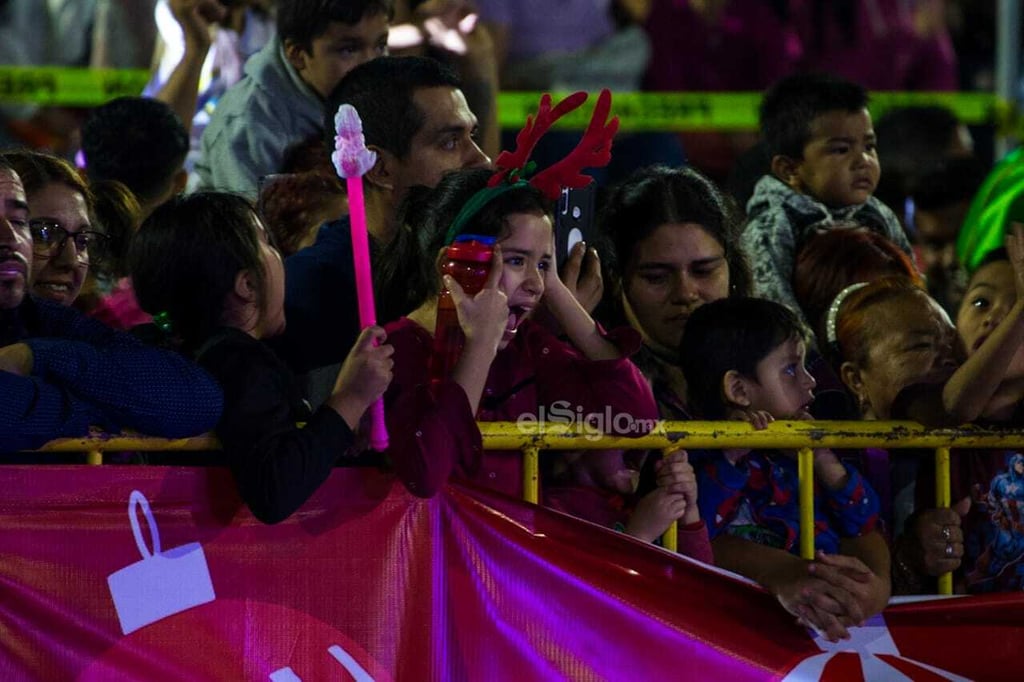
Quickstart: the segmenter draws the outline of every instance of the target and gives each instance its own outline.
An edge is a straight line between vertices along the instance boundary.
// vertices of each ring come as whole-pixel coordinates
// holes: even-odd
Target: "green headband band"
[[[513,182],[502,183],[493,187],[485,187],[474,194],[466,203],[454,219],[446,234],[444,242],[445,246],[451,245],[456,237],[462,233],[467,223],[487,204],[508,191],[529,186],[527,181],[519,179]]]

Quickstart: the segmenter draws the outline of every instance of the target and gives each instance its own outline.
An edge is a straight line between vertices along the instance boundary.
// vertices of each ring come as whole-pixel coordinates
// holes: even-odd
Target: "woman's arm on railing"
[[[859,624],[866,616],[854,595],[841,587],[837,587],[809,572],[809,562],[784,550],[762,545],[747,539],[723,534],[712,540],[712,546],[716,565],[743,575],[757,582],[778,599],[782,606],[804,624],[816,630],[831,641],[849,638],[848,627]]]

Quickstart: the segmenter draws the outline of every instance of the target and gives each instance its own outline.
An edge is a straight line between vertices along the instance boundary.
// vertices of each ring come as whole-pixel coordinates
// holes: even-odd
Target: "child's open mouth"
[[[519,327],[522,323],[527,318],[531,311],[531,309],[524,306],[510,306],[508,318],[506,326],[506,334],[515,335]]]

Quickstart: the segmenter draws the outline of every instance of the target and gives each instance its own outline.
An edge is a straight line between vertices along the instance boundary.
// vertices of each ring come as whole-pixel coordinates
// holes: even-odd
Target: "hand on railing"
[[[935,577],[956,571],[960,566],[964,553],[963,532],[961,526],[961,518],[969,511],[971,504],[970,498],[965,498],[950,508],[936,508],[923,510],[910,518],[907,531],[898,543],[894,559],[910,570],[922,576]]]
[[[681,520],[686,526],[700,520],[697,504],[697,488],[696,477],[685,450],[678,450],[667,455],[656,464],[656,488],[640,500],[629,519],[625,532],[640,539],[651,542],[662,535],[672,523]]]
[[[680,449],[665,455],[663,459],[656,463],[656,482],[659,487],[666,487],[669,491],[682,494],[686,504],[685,513],[677,519],[685,525],[690,525],[700,521],[700,516],[698,504],[698,491],[696,475],[692,466],[688,461],[688,453],[684,450]]]
[[[729,413],[727,418],[731,421],[747,421],[753,426],[755,430],[764,430],[771,423],[775,421],[774,417],[767,411],[750,409],[741,407],[735,407]]]

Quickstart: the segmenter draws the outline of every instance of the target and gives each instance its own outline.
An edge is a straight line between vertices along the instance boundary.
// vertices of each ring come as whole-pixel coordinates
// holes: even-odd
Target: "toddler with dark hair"
[[[879,506],[877,496],[857,470],[840,461],[829,448],[814,451],[815,500],[814,504],[816,559],[808,563],[799,557],[798,471],[794,451],[763,451],[740,449],[693,454],[698,481],[700,514],[707,522],[717,564],[752,578],[776,595],[786,609],[831,639],[848,637],[847,628],[884,609],[890,593],[888,549],[876,528]],[[815,381],[804,367],[807,331],[794,313],[780,304],[761,299],[729,298],[701,305],[690,317],[683,336],[679,357],[688,383],[689,404],[703,419],[747,419],[759,430],[775,419],[808,419]]]
[[[802,314],[791,285],[796,255],[812,235],[835,228],[837,222],[852,220],[889,238],[908,254],[912,252],[906,236],[893,212],[873,196],[881,173],[866,91],[860,85],[831,76],[803,74],[782,79],[766,92],[760,111],[760,124],[770,160],[770,172],[760,179],[747,206],[748,223],[741,240],[753,263],[755,294],[781,303]]]

